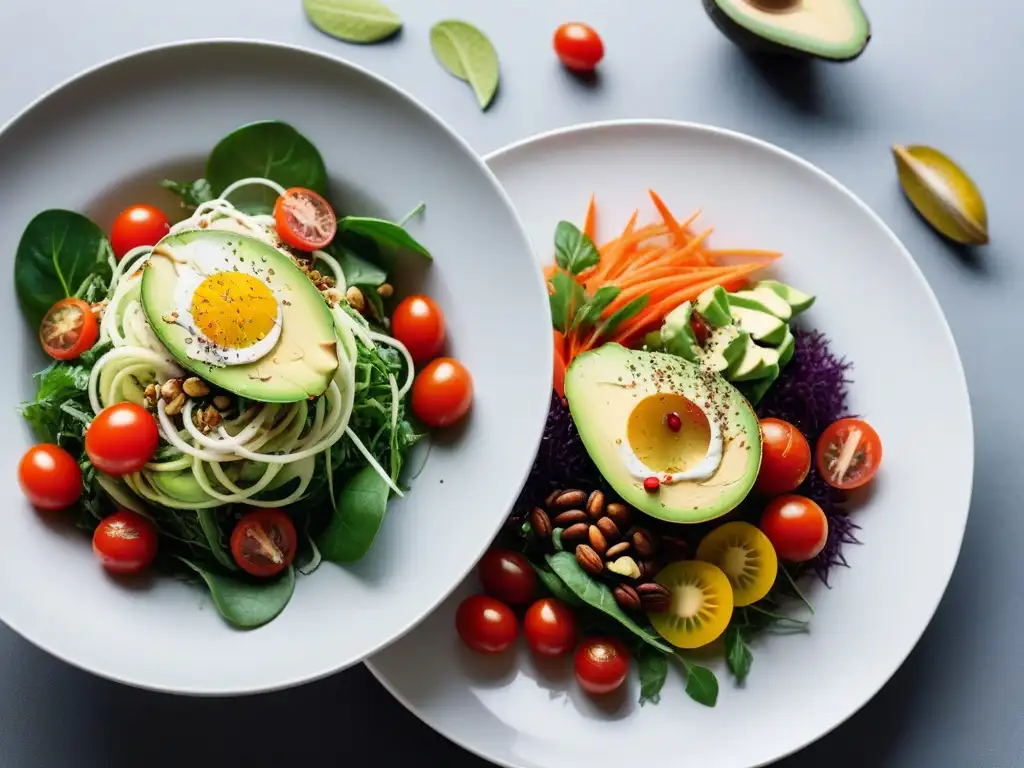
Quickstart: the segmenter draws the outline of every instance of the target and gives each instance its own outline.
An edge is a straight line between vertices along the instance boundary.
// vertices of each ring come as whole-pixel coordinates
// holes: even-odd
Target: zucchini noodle
[[[286,506],[306,496],[316,468],[315,456],[325,452],[329,496],[334,504],[331,448],[346,437],[398,497],[404,494],[350,427],[357,387],[356,374],[360,345],[373,351],[378,343],[395,347],[406,361],[407,375],[400,386],[393,373],[388,374],[392,400],[389,415],[392,432],[398,428],[400,401],[411,389],[414,368],[408,350],[394,339],[371,330],[367,322],[336,305],[331,311],[337,338],[338,368],[326,391],[315,399],[293,403],[253,403],[222,415],[223,421],[210,431],[199,428],[200,403],[189,398],[181,411],[181,427],[167,411],[167,403],[158,396],[155,415],[162,443],[159,455],[137,472],[117,479],[99,475],[100,486],[121,506],[146,515],[145,502],[184,512],[211,509],[231,504],[264,507]],[[112,266],[112,281],[100,328],[100,340],[112,346],[94,365],[88,381],[89,402],[94,414],[117,402],[145,403],[147,387],[189,376],[152,329],[142,303],[142,273],[155,248],[141,245]],[[246,215],[227,199],[243,187],[264,186],[281,195],[286,191],[273,180],[248,177],[228,186],[219,198],[200,204],[190,217],[170,227],[171,234],[198,229],[222,229],[250,236],[279,249],[281,245],[272,215]],[[317,251],[312,256],[323,263],[342,293],[347,286],[340,262],[326,252]],[[184,479],[188,491],[168,492]],[[273,499],[278,490],[287,494]]]

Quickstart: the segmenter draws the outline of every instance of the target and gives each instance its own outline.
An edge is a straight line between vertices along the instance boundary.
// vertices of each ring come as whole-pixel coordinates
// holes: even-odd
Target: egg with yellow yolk
[[[287,254],[262,241],[233,232],[207,229],[182,232],[164,238],[155,248],[142,277],[142,301],[149,324],[179,364],[221,388],[259,401],[291,402],[324,394],[338,366],[337,340],[330,311],[322,295]]]

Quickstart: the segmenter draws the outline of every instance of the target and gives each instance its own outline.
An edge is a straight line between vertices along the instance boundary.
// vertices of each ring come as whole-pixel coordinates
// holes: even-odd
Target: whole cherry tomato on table
[[[151,205],[139,204],[130,207],[121,212],[115,220],[111,230],[110,243],[116,258],[120,260],[130,251],[137,247],[154,245],[168,233],[170,224],[167,217],[163,212]]]
[[[504,549],[492,549],[485,554],[478,566],[478,577],[486,593],[511,605],[525,604],[533,598],[537,580],[535,572],[527,559],[520,553]]]
[[[472,404],[473,396],[473,382],[468,370],[459,362],[452,358],[442,357],[432,361],[417,374],[412,387],[412,407],[415,414],[425,425],[432,427],[445,427],[454,424],[467,414]]]
[[[629,653],[623,644],[613,638],[588,638],[578,649],[575,658],[575,675],[581,687],[586,692],[593,695],[603,695],[613,692],[623,684],[629,672]]]
[[[513,612],[505,603],[484,595],[476,595],[465,599],[458,607],[456,617],[456,628],[461,639],[470,649],[483,654],[494,654],[503,652],[509,648],[516,638],[518,631],[518,622]]]
[[[554,48],[561,62],[569,69],[580,72],[588,72],[593,70],[603,57],[604,53],[603,43],[597,32],[591,27],[582,23],[566,23],[557,29],[554,38]]]
[[[524,622],[524,632],[528,646],[535,653],[541,656],[556,657],[569,653],[575,645],[576,637],[576,621],[572,611],[565,603],[553,598],[544,598],[533,603],[527,611]]]
[[[337,218],[329,203],[317,193],[303,188],[291,188],[276,200],[274,211],[275,224],[278,234],[284,243],[296,249],[307,252],[317,251],[329,245],[337,233]]]
[[[24,455],[19,464],[18,471],[19,484],[28,501],[38,509],[49,511],[58,511],[73,506],[79,499],[82,492],[82,475],[79,465],[67,451],[54,444],[42,444],[31,447]]]
[[[103,565],[109,571],[121,574],[132,574],[140,572],[150,565],[155,558],[157,551],[157,535],[154,525],[148,518],[130,511],[119,511],[101,521],[93,535],[93,550]]]
[[[391,319],[391,335],[406,347],[416,364],[426,363],[441,353],[444,344],[446,333],[445,319],[442,311],[435,301],[429,297],[421,295],[414,295],[406,298],[396,307]]]
[[[66,298],[54,304],[46,314],[41,324],[39,334],[40,342],[45,352],[54,359],[65,361],[79,357],[96,343],[99,335],[99,324],[88,303],[78,298]]]
[[[802,484],[808,473],[811,465],[811,451],[807,440],[797,428],[788,422],[773,418],[760,419],[763,446],[762,453],[762,461],[756,487],[760,492],[773,495],[793,491]]]
[[[120,402],[107,407],[98,414],[87,429],[85,437],[85,448],[90,460],[96,468],[107,474],[117,476],[129,474],[139,471],[152,459],[158,447],[159,435],[154,417],[141,406],[130,402]]]

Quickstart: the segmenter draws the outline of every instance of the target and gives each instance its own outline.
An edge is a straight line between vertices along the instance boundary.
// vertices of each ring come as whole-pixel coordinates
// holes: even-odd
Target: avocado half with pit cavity
[[[704,8],[716,26],[733,42],[746,50],[803,57],[812,57],[835,61],[847,61],[855,59],[864,51],[871,37],[869,21],[858,0],[703,0]]]

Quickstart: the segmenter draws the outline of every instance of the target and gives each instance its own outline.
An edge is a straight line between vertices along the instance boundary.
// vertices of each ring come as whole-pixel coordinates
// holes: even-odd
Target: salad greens
[[[184,558],[180,558],[182,562],[195,571],[207,585],[214,603],[221,615],[234,626],[245,629],[255,628],[270,622],[284,610],[291,598],[295,587],[295,569],[290,566],[279,576],[271,580],[254,581],[224,576],[197,565]]]
[[[368,465],[351,478],[342,490],[335,510],[329,523],[316,542],[323,558],[333,562],[344,563],[358,561],[369,551],[381,527],[385,516],[390,490],[384,480]]]

